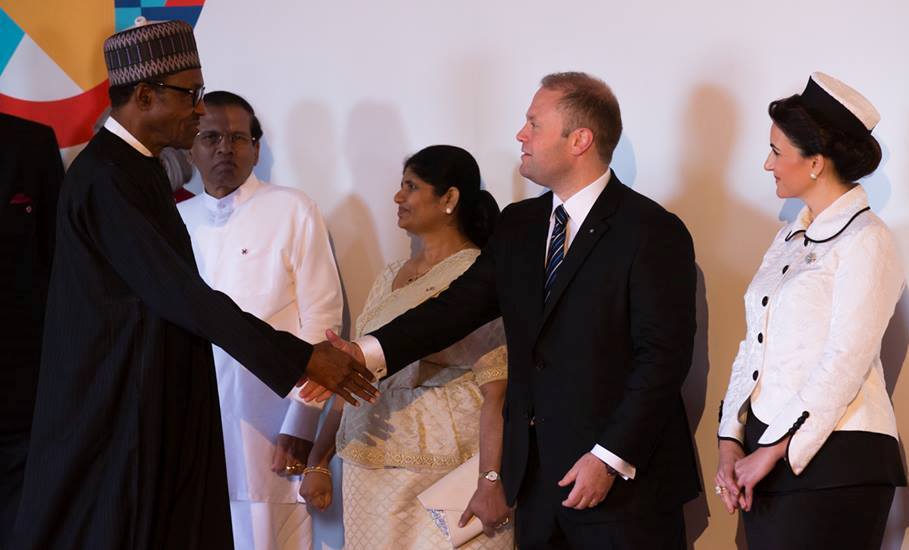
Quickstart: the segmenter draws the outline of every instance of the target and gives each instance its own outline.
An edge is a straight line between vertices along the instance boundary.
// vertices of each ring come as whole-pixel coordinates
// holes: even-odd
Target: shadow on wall
[[[272,182],[271,174],[274,163],[274,157],[272,149],[270,146],[267,131],[259,142],[259,159],[253,170],[256,177],[263,181]]]
[[[892,401],[900,402],[895,396],[906,391],[905,387],[898,387],[899,378],[904,366],[909,345],[909,294],[904,290],[884,335],[881,346],[881,358],[887,389]],[[903,547],[909,522],[909,490],[905,487],[897,487],[888,518],[882,549],[887,550],[898,550]],[[890,147],[878,137],[882,151],[882,160],[878,169],[871,175],[861,180],[873,211],[880,214],[889,202],[892,191],[890,179],[886,172],[886,166],[890,159]],[[900,450],[904,468],[906,464],[905,448],[902,439],[909,431],[906,411],[897,407],[897,425],[900,436]],[[898,242],[909,238],[909,230],[893,227],[893,232]]]
[[[412,152],[405,137],[401,115],[397,107],[390,103],[362,102],[353,107],[348,116],[344,138],[344,154],[351,180],[351,193],[331,216],[338,222],[334,229],[335,241],[338,246],[338,260],[345,277],[348,301],[352,319],[356,319],[365,303],[368,292],[381,269],[391,261],[410,255],[405,233],[397,227],[397,207],[392,200],[400,185],[403,161]],[[389,243],[383,250],[381,242]]]
[[[623,131],[613,153],[613,157],[610,166],[616,175],[622,182],[627,187],[633,188],[637,178],[637,167],[633,144],[628,135],[628,133]]]
[[[898,381],[905,362],[909,343],[909,295],[905,290],[897,306],[883,338],[881,352],[881,357],[887,389],[892,401],[895,393],[899,393]],[[886,528],[882,550],[898,550],[902,548],[909,522],[909,490],[905,487],[897,487]],[[905,450],[902,440],[909,431],[909,425],[904,421],[905,413],[900,415],[898,410],[897,418],[898,428],[901,439],[900,449],[904,467],[906,463]]]
[[[694,239],[697,261],[703,277],[699,282],[698,323],[692,369],[682,390],[692,429],[695,433],[702,477],[706,487],[712,487],[716,465],[716,415],[708,414],[706,425],[702,426],[706,402],[714,412],[725,391],[731,365],[745,330],[742,298],[746,287],[779,225],[776,221],[737,199],[731,188],[738,183],[728,177],[734,147],[739,130],[739,109],[730,93],[717,85],[703,84],[692,89],[681,126],[686,132],[679,143],[698,144],[679,155],[680,193],[664,205],[683,219]],[[734,520],[723,511],[711,518],[711,529],[707,530],[710,503],[720,506],[705,493],[685,507],[686,523],[689,546],[702,537],[699,546],[704,548],[729,547]],[[708,388],[708,378],[711,363],[720,366]],[[740,524],[735,538],[738,548],[745,548]],[[755,184],[761,184],[760,166],[755,166]]]
[[[291,154],[285,156],[290,162],[290,181],[277,181],[273,183],[300,188],[318,204],[328,227],[331,244],[337,261],[338,256],[333,228],[334,215],[324,210],[325,205],[329,204],[327,191],[340,187],[334,161],[337,157],[337,152],[332,150],[336,142],[333,122],[328,108],[322,103],[304,100],[296,103],[287,114],[282,144]],[[343,547],[342,509],[340,488],[341,480],[340,472],[333,463],[334,480],[331,506],[323,512],[312,512],[313,548],[338,550]],[[348,329],[349,319],[347,300],[345,295],[342,323],[342,333]],[[270,147],[264,160],[271,160]],[[260,166],[263,160],[263,151],[260,151]],[[258,166],[255,174],[261,177]],[[342,293],[344,290],[344,281],[342,277]]]
[[[309,100],[301,100],[294,104],[287,114],[284,124],[287,133],[283,136],[285,149],[289,154],[284,155],[291,163],[291,172],[293,181],[275,183],[302,188],[321,208],[332,203],[342,185],[342,176],[337,166],[340,155],[336,130],[337,124],[333,119],[330,109],[325,103]],[[331,217],[326,216],[326,222],[331,224]]]
[[[291,154],[284,156],[291,161],[290,171],[291,181],[280,181],[275,183],[300,188],[319,205],[328,228],[331,245],[340,272],[340,265],[333,228],[334,216],[324,210],[325,205],[330,204],[331,194],[340,186],[336,166],[337,152],[332,150],[336,143],[334,126],[328,107],[319,102],[303,100],[296,103],[290,110],[286,118],[284,143]],[[346,335],[350,325],[350,314],[343,276],[341,276],[342,291],[344,298],[342,321],[342,336]],[[271,148],[260,150],[260,165],[272,159]],[[256,171],[257,176],[262,177],[257,166]],[[299,131],[303,127],[307,131]],[[265,128],[266,136],[269,129]],[[267,170],[271,171],[270,165]]]
[[[689,425],[693,437],[702,417],[705,405],[708,374],[710,369],[708,340],[709,314],[706,298],[706,290],[704,274],[701,268],[696,263],[697,277],[696,304],[696,321],[697,325],[691,366],[687,377],[682,387],[682,395]],[[707,527],[709,513],[706,495],[706,491],[702,491],[696,499],[686,504],[684,510],[688,547],[692,548],[694,542]],[[702,486],[709,485],[712,478],[705,478],[697,441],[694,440],[695,457],[701,479]]]

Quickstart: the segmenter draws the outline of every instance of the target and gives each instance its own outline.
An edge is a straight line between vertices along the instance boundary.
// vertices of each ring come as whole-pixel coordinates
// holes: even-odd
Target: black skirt
[[[895,489],[891,486],[857,486],[816,490],[798,491],[784,494],[756,495],[750,512],[742,513],[749,550],[804,550],[815,549],[880,550]]]
[[[889,435],[869,432],[834,431],[802,473],[796,477],[786,461],[780,461],[756,487],[752,510],[743,514],[749,550],[798,550],[814,548],[840,548],[852,550],[878,550],[881,545],[894,492],[894,487],[907,485],[897,440]],[[750,409],[745,428],[745,450],[749,454],[759,448],[758,441],[767,428]]]

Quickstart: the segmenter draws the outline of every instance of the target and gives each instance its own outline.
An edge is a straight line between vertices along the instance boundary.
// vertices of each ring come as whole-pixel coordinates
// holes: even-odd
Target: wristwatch
[[[500,474],[494,470],[489,470],[491,471],[484,472],[480,474],[480,477],[487,480],[491,482],[497,482],[500,478]]]

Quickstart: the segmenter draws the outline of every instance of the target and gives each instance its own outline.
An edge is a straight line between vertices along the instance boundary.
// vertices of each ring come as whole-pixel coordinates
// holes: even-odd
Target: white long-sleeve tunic
[[[343,300],[337,271],[324,222],[315,203],[301,191],[260,181],[252,173],[247,181],[231,194],[219,200],[205,193],[177,205],[191,236],[196,261],[201,275],[210,286],[227,294],[243,309],[266,321],[275,328],[289,332],[310,343],[322,342],[326,328],[338,330],[341,323]],[[221,408],[230,499],[235,500],[296,503],[297,486],[294,480],[277,476],[270,470],[276,435],[282,433],[313,440],[319,409],[304,405],[290,397],[280,398],[219,347],[213,347]]]
[[[794,474],[800,475],[834,430],[873,432],[898,437],[895,416],[887,391],[880,356],[881,340],[903,288],[905,276],[894,239],[885,224],[868,207],[867,196],[861,186],[856,186],[811,220],[807,207],[776,235],[745,295],[747,332],[733,364],[729,385],[721,410],[718,436],[743,441],[749,404],[758,419],[769,426],[760,438],[759,445],[770,445],[792,433],[787,457]]]

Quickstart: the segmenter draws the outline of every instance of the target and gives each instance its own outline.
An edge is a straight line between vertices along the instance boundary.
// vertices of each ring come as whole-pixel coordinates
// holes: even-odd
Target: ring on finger
[[[287,475],[297,475],[303,472],[303,465],[300,463],[290,465],[286,465],[284,470]]]
[[[720,485],[716,485],[714,489],[716,494],[721,496],[726,493],[726,489],[725,487]]]

